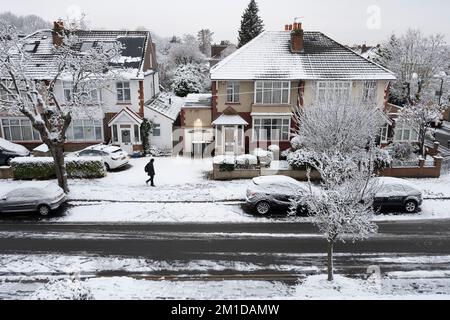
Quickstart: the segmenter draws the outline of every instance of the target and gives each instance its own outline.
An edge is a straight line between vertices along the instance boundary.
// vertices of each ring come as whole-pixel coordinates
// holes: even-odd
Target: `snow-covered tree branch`
[[[348,239],[354,241],[362,239],[377,231],[376,225],[372,222],[373,210],[373,199],[377,186],[372,180],[375,169],[376,138],[383,121],[380,110],[376,107],[349,103],[337,103],[330,101],[305,108],[298,108],[295,113],[295,118],[297,125],[295,141],[297,150],[293,152],[306,152],[309,156],[304,159],[310,169],[317,170],[321,176],[321,191],[317,192],[311,185],[310,191],[307,195],[303,195],[292,202],[292,211],[300,206],[306,208],[317,226],[328,242],[328,279],[333,281],[333,252],[335,242]]]
[[[120,52],[120,45],[101,45],[82,52],[74,48],[79,42],[74,31],[61,28],[61,32],[53,35],[60,41],[53,49],[53,59],[45,77],[36,78],[33,71],[36,66],[32,59],[31,55],[26,49],[26,38],[20,39],[14,27],[2,23],[0,27],[0,68],[2,93],[1,109],[12,115],[24,115],[31,121],[32,125],[39,133],[42,140],[49,148],[55,161],[56,173],[59,184],[67,193],[68,189],[67,178],[64,161],[64,144],[66,140],[66,131],[70,125],[73,116],[79,113],[85,115],[98,109],[98,91],[115,76],[110,63]],[[62,99],[56,89],[63,81],[70,83],[70,95]]]

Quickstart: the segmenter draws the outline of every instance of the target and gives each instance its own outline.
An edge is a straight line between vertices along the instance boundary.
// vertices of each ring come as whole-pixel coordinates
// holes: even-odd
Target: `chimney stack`
[[[295,22],[293,26],[293,28],[291,32],[291,52],[294,53],[300,53],[304,52],[304,32],[302,28],[302,23],[299,23]],[[291,29],[292,28],[288,29],[291,30]]]
[[[63,42],[64,30],[65,30],[64,26],[64,22],[61,20],[59,20],[54,22],[53,31],[52,29],[53,45],[57,47],[58,47],[62,46]]]

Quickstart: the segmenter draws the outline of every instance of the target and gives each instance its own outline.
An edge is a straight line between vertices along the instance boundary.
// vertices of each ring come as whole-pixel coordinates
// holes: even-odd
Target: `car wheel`
[[[38,208],[38,212],[41,216],[45,217],[49,215],[50,213],[50,207],[46,205],[40,205]]]
[[[410,200],[405,203],[405,207],[404,207],[407,213],[413,213],[417,211],[417,206],[418,208],[417,202],[413,200]]]
[[[109,164],[107,163],[105,163],[105,167],[107,171],[110,171],[111,170]]]
[[[256,210],[259,215],[265,215],[269,213],[270,209],[270,204],[265,201],[260,201],[256,206]]]

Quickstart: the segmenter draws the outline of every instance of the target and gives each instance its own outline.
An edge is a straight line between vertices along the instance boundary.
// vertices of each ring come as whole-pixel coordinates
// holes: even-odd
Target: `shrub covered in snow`
[[[273,154],[271,151],[267,151],[260,148],[258,148],[253,151],[253,155],[257,157],[258,161],[261,166],[269,167],[273,159]]]
[[[44,158],[26,157],[19,158],[16,158],[11,161],[11,165],[13,172],[14,179],[21,180],[28,180],[37,179],[39,180],[54,179],[56,176],[53,158],[43,157]],[[105,177],[107,173],[105,167],[101,158],[95,157],[90,158],[66,158],[65,160],[67,172],[69,178],[87,179],[100,178]]]
[[[165,155],[165,154],[163,150],[155,146],[151,146],[149,150],[149,154],[154,157],[161,157]]]
[[[257,167],[258,161],[257,157],[253,155],[247,155],[249,154],[245,155],[241,155],[236,157],[236,168],[241,169],[252,169]]]
[[[293,150],[295,151],[300,149],[304,147],[304,144],[301,137],[297,135],[291,141],[291,145]]]
[[[219,165],[219,170],[222,171],[232,171],[235,169],[236,163],[236,158],[233,156],[219,155],[221,156],[218,156],[214,157],[213,162],[215,165]]]
[[[387,149],[392,158],[396,160],[404,161],[408,161],[417,160],[418,158],[417,154],[415,153],[419,151],[419,148],[411,143],[402,142],[400,143],[395,143],[388,147]]]
[[[374,150],[374,164],[377,169],[381,169],[389,167],[393,159],[388,150],[379,148],[375,149]]]
[[[62,280],[53,280],[48,283],[34,292],[30,297],[31,300],[94,300],[94,297],[91,292],[81,281],[77,280],[67,279]]]
[[[288,163],[293,169],[298,170],[305,170],[309,167],[311,167],[311,163],[313,162],[315,158],[315,154],[314,153],[304,149],[299,149],[299,150],[292,152],[290,152],[287,156],[287,161]]]

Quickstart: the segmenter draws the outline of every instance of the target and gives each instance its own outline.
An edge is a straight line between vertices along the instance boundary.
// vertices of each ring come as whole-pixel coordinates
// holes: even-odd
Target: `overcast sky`
[[[282,30],[285,23],[292,23],[295,17],[302,17],[305,30],[320,31],[345,44],[365,43],[370,44],[380,43],[393,32],[402,32],[410,27],[419,28],[428,34],[437,32],[445,34],[447,42],[450,43],[450,1],[445,0],[287,0],[258,0],[261,16],[264,21],[266,30]],[[214,41],[227,40],[236,41],[241,15],[250,0],[56,0],[0,0],[0,11],[10,11],[19,15],[36,14],[50,21],[81,11],[87,14],[87,19],[91,28],[123,29],[133,29],[142,25],[162,36],[181,35],[187,33],[194,33],[203,28],[208,28],[214,31]]]

